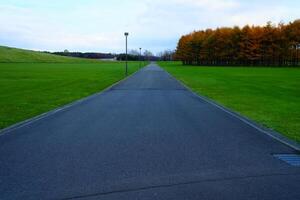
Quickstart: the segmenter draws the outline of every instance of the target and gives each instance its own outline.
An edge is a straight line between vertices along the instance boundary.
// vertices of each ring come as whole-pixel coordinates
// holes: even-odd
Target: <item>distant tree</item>
[[[150,60],[152,56],[153,58],[154,54],[150,51],[149,50],[145,50],[143,54],[146,60]]]
[[[158,53],[158,58],[159,56],[160,60],[165,61],[172,61],[174,58],[175,51],[169,50],[165,50],[165,51]]]
[[[131,55],[139,56],[140,54],[141,53],[137,50],[130,50],[129,53]]]

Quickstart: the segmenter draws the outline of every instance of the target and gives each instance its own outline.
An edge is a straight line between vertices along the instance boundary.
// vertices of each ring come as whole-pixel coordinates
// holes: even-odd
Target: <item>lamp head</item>
[[[125,32],[124,35],[127,36],[130,34],[127,32]]]

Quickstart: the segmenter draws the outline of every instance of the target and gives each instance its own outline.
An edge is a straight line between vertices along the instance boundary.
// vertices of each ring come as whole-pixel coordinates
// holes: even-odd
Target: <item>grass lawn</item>
[[[199,94],[206,96],[227,107],[265,126],[273,129],[300,143],[300,69],[292,68],[261,68],[227,67],[208,67],[184,66],[179,62],[158,62],[162,67]]]
[[[76,59],[70,58],[50,56],[50,61],[58,62],[66,59],[74,63],[0,63],[0,129],[50,110],[100,91],[118,81],[124,78],[124,63],[116,62],[104,62],[96,61],[88,62],[89,60]],[[130,74],[138,70],[139,62],[129,62],[129,72]],[[38,59],[27,58],[23,60],[27,62],[31,61],[38,62]],[[49,61],[49,57],[41,55],[45,61]],[[24,55],[13,58],[20,61]],[[7,54],[6,59],[10,56],[15,54]],[[35,55],[28,54],[28,56],[37,56]]]

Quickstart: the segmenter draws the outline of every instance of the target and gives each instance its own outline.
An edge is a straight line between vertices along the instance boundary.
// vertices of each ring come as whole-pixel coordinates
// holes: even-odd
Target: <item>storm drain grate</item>
[[[300,155],[296,154],[275,154],[274,157],[279,159],[289,164],[290,165],[298,167],[300,167]]]

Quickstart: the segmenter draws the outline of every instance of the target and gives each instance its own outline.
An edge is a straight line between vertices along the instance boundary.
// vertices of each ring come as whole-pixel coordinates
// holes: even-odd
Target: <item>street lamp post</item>
[[[139,48],[140,52],[139,57],[139,63],[141,69],[141,52],[142,48]]]
[[[127,40],[129,33],[127,32],[124,33],[126,40],[126,64],[125,75],[128,76],[128,49],[127,48],[128,44]]]

